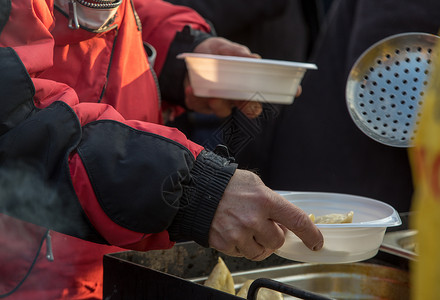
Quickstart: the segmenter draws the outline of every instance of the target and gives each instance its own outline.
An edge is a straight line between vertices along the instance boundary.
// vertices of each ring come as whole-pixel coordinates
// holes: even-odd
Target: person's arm
[[[143,122],[124,120],[111,106],[88,103],[77,103],[76,94],[69,87],[55,82],[29,77],[12,48],[2,48],[2,63],[9,66],[8,75],[3,75],[2,90],[12,95],[1,102],[3,130],[1,141],[2,159],[9,162],[22,161],[34,168],[56,193],[58,199],[39,199],[40,203],[33,203],[29,209],[36,209],[34,214],[23,213],[30,203],[21,203],[19,199],[14,199],[1,207],[16,217],[27,215],[29,221],[81,238],[126,247],[134,248],[134,244],[141,242],[144,249],[170,246],[172,241],[184,239],[194,240],[203,245],[208,245],[209,228],[218,203],[236,167],[227,160],[191,142],[181,133],[175,129]],[[34,101],[39,103],[40,108],[34,107]],[[28,91],[25,95],[19,91]],[[145,240],[153,241],[150,245]]]
[[[226,158],[205,150],[189,141],[175,129],[134,121],[126,121],[109,106],[89,103],[75,104],[75,93],[66,86],[43,80],[31,79],[24,70],[20,60],[12,48],[0,48],[1,63],[10,67],[0,72],[1,83],[0,92],[8,97],[0,98],[1,124],[0,149],[3,161],[26,161],[35,169],[57,196],[49,198],[43,197],[32,203],[23,203],[21,198],[2,199],[1,208],[2,212],[68,234],[96,242],[107,243],[131,249],[142,250],[167,248],[173,245],[172,241],[193,240],[206,247],[213,247],[229,255],[243,256],[260,261],[284,243],[284,228],[291,230],[301,238],[308,247],[316,250],[322,247],[322,236],[305,213],[268,188],[251,172],[240,170]],[[34,99],[49,105],[41,109],[34,107]],[[49,104],[52,99],[60,99]]]
[[[135,8],[143,27],[142,36],[144,41],[152,45],[157,50],[157,56],[154,67],[157,74],[163,100],[172,105],[176,105],[202,113],[208,114],[212,113],[220,117],[224,117],[230,114],[233,107],[238,107],[247,116],[252,118],[258,116],[261,112],[261,104],[244,101],[234,101],[222,99],[210,99],[195,97],[187,79],[187,71],[184,60],[176,58],[178,54],[186,52],[193,52],[237,56],[251,57],[255,58],[259,56],[250,52],[249,48],[220,37],[216,37],[209,25],[198,13],[188,7],[178,6],[162,1],[148,1],[134,0]],[[165,34],[156,34],[159,32],[165,32]]]
[[[41,172],[42,177],[56,189],[62,204],[53,203],[51,210],[44,204],[40,205],[40,212],[51,214],[51,218],[38,218],[45,225],[82,238],[121,246],[130,245],[149,238],[154,241],[153,247],[171,244],[167,229],[172,229],[173,221],[178,219],[181,227],[189,228],[190,232],[175,233],[172,240],[191,239],[207,245],[209,226],[222,193],[236,167],[220,156],[203,151],[203,147],[191,142],[179,130],[149,123],[125,120],[110,106],[93,103],[78,103],[78,98],[74,90],[64,84],[39,78],[38,73],[50,67],[53,42],[50,32],[53,23],[51,8],[44,5],[37,6],[37,10],[30,9],[31,1],[13,1],[11,18],[0,35],[3,56],[2,65],[10,67],[3,69],[2,93],[10,97],[2,97],[2,110],[4,161],[24,160]],[[184,211],[193,209],[197,207],[193,215]],[[200,232],[193,233],[192,226],[196,226]],[[32,32],[20,29],[33,28]],[[202,185],[204,178],[210,179]]]
[[[21,203],[19,199],[2,200],[1,211],[17,217],[23,217],[22,208],[36,208],[33,214],[25,215],[28,221],[88,240],[134,249],[143,250],[171,247],[175,240],[193,240],[204,246],[223,248],[218,241],[223,240],[229,246],[250,236],[258,236],[258,242],[267,252],[258,256],[253,255],[254,248],[241,250],[240,254],[250,258],[260,259],[273,251],[268,235],[279,244],[285,237],[278,228],[286,227],[298,233],[308,247],[312,248],[322,243],[322,236],[306,215],[260,183],[250,185],[236,184],[245,181],[250,172],[244,171],[236,172],[236,166],[227,159],[208,151],[190,141],[178,130],[150,123],[126,120],[110,106],[96,103],[79,103],[75,90],[63,84],[39,78],[38,73],[51,66],[53,41],[50,32],[53,22],[51,11],[43,1],[29,9],[32,1],[18,0],[12,2],[12,16],[0,34],[0,56],[2,68],[0,72],[0,149],[2,162],[23,162],[31,166],[57,195],[51,199],[42,197],[35,203]],[[232,208],[239,216],[235,235],[212,233],[211,229],[221,227],[222,222],[238,218],[230,214]],[[269,233],[257,228],[248,231],[247,208],[251,208],[252,220],[270,220]],[[293,220],[276,217],[276,209],[290,207]]]

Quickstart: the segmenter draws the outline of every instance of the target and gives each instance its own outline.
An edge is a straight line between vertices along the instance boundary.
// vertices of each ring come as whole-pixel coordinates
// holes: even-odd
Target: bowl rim
[[[308,63],[288,61],[279,60],[271,59],[255,58],[234,56],[222,55],[207,54],[201,53],[185,53],[187,52],[176,55],[178,59],[195,58],[207,59],[211,59],[223,61],[236,62],[240,62],[258,64],[265,65],[282,66],[289,67],[302,68],[314,70],[318,69],[316,65],[312,63]]]
[[[337,193],[317,192],[277,191],[276,192],[283,196],[294,195],[300,197],[303,195],[309,197],[317,197],[311,201],[317,202],[322,201],[326,198],[336,197],[348,201],[349,199],[357,201],[362,201],[369,202],[381,207],[389,209],[392,213],[386,217],[379,219],[371,221],[359,222],[353,223],[331,224],[315,224],[319,228],[362,228],[379,227],[384,228],[389,227],[393,227],[401,225],[402,223],[401,219],[397,211],[390,205],[384,202],[374,199],[367,197],[350,194]],[[308,200],[304,199],[289,199],[285,198],[290,202],[296,205],[295,202],[306,201]],[[301,208],[300,204],[297,206]]]

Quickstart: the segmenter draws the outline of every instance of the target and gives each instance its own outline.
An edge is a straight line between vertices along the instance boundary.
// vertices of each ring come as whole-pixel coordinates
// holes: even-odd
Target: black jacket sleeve
[[[12,48],[0,48],[0,65],[4,66],[0,69],[0,138],[0,180],[2,187],[0,191],[0,212],[32,223],[95,242],[106,243],[91,225],[81,208],[71,183],[67,160],[69,154],[79,142],[81,137],[81,130],[78,119],[72,109],[66,104],[62,102],[56,102],[44,110],[37,109],[34,105],[33,100],[35,89],[25,68]]]
[[[183,87],[184,78],[187,73],[186,66],[184,60],[175,58],[179,53],[192,52],[196,46],[208,38],[214,36],[215,32],[207,33],[194,29],[187,25],[179,32],[177,32],[173,41],[170,46],[163,68],[159,77],[159,83],[162,99],[172,104],[176,104],[184,107],[184,85]]]
[[[210,151],[202,151],[195,160],[188,149],[173,141],[158,135],[140,131],[114,121],[99,121],[86,125],[83,129],[83,137],[78,149],[101,206],[108,216],[119,225],[137,232],[155,233],[168,229],[172,240],[194,240],[204,246],[208,246],[208,237],[210,225],[218,204],[228,183],[236,168],[236,164]]]
[[[63,102],[56,101],[44,109],[35,108],[33,101],[35,90],[31,80],[19,58],[11,48],[0,48],[0,65],[9,67],[0,69],[0,164],[19,167],[25,165],[24,172],[31,170],[34,178],[40,178],[31,190],[41,193],[29,199],[20,192],[5,194],[0,190],[0,212],[67,234],[98,243],[106,243],[105,239],[94,228],[84,212],[72,184],[69,166],[69,156],[73,153],[78,153],[86,171],[94,193],[102,209],[112,221],[127,229],[142,233],[156,233],[168,230],[173,240],[193,240],[207,247],[210,224],[224,191],[237,166],[227,159],[205,150],[195,158],[187,148],[177,142],[156,134],[135,129],[122,123],[111,120],[93,121],[82,127],[72,107]],[[8,172],[0,172],[0,177],[7,178]]]

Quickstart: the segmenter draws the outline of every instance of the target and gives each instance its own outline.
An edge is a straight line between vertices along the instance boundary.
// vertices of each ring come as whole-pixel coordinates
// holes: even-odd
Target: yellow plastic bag
[[[412,205],[412,209],[415,214],[410,225],[418,230],[417,241],[419,258],[411,266],[411,299],[418,300],[440,299],[440,59],[434,59],[428,87],[425,93],[424,103],[421,112],[421,118],[415,140],[415,146],[409,150],[414,180],[415,192]],[[435,51],[438,58],[440,58],[440,44]]]

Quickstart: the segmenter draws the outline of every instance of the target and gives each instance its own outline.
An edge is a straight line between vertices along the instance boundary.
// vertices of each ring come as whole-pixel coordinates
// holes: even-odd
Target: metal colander
[[[420,117],[419,109],[423,102],[424,91],[428,83],[431,64],[433,57],[433,49],[439,37],[435,35],[423,33],[405,33],[388,37],[376,43],[366,50],[358,59],[352,68],[347,81],[346,90],[346,99],[350,114],[356,125],[367,135],[377,141],[390,146],[399,147],[411,147]]]

